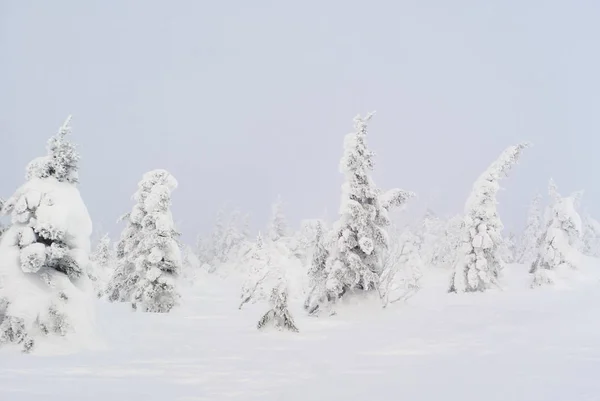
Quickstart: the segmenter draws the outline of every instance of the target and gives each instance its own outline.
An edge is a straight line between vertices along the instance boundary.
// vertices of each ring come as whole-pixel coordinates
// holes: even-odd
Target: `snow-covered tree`
[[[543,219],[541,205],[542,199],[541,195],[538,194],[532,201],[529,208],[526,226],[519,244],[517,262],[529,264],[534,261],[537,255],[537,250],[538,242],[542,234]]]
[[[415,294],[420,288],[420,280],[422,276],[422,270],[423,262],[420,254],[421,238],[409,231],[405,231],[398,238],[393,240],[384,257],[384,269],[380,279],[379,290],[384,309],[388,304],[406,300]]]
[[[91,262],[88,274],[93,283],[95,291],[98,297],[102,297],[105,292],[105,288],[111,275],[115,260],[111,241],[109,236],[106,234],[100,238],[94,250],[90,255],[90,260]]]
[[[175,229],[170,209],[171,205],[171,193],[177,186],[177,182],[171,174],[164,170],[153,170],[144,175],[133,198],[136,203],[130,213],[123,218],[127,223],[117,247],[118,258],[116,271],[109,284],[108,297],[109,301],[131,302],[133,309],[148,312],[169,312],[178,302],[179,296],[175,281],[181,270],[182,262],[180,246],[177,239],[179,234]]]
[[[534,277],[532,286],[537,286],[554,283],[554,270],[561,268],[577,268],[580,261],[580,254],[578,250],[582,232],[582,221],[576,209],[576,205],[578,201],[578,193],[567,197],[561,197],[553,180],[549,181],[549,191],[551,203],[546,212],[546,228],[538,243],[538,255],[531,268]]]
[[[497,212],[497,193],[500,188],[499,182],[517,162],[522,152],[528,146],[527,142],[507,148],[500,156],[478,179],[475,183],[466,204],[462,229],[461,244],[454,267],[454,273],[451,281],[450,292],[461,292],[484,291],[493,285],[497,285],[497,279],[503,266],[499,251],[503,240],[501,233],[503,226]]]
[[[270,240],[274,242],[289,236],[289,231],[287,221],[283,212],[283,202],[280,195],[276,200],[272,207],[272,211],[269,224],[268,231],[268,236]]]
[[[326,237],[323,223],[317,220],[315,226],[315,238],[312,247],[312,252],[311,263],[308,271],[309,281],[309,293],[304,305],[305,310],[311,314],[315,313],[321,304],[326,303],[328,295],[326,285],[327,278],[326,265],[329,256],[328,245],[326,242]]]
[[[274,288],[273,287],[269,301],[271,308],[259,321],[257,325],[258,330],[272,326],[279,330],[286,330],[294,332],[298,332],[299,331],[295,324],[293,319],[288,309],[287,299],[288,299],[287,287],[283,286],[278,286]]]
[[[502,261],[506,264],[509,263],[515,263],[517,251],[516,250],[517,244],[517,240],[516,236],[513,232],[509,232],[508,236],[504,238],[499,250]]]
[[[271,308],[260,320],[258,324],[259,330],[273,324],[277,329],[285,329],[293,331],[298,331],[287,308],[288,290],[287,279],[285,271],[273,242],[265,242],[259,232],[256,242],[244,260],[248,270],[248,276],[242,287],[240,310],[247,303],[269,300]]]
[[[241,309],[243,305],[249,302],[253,303],[259,300],[265,300],[269,295],[268,290],[264,287],[268,285],[267,281],[270,279],[271,269],[271,262],[269,253],[265,248],[265,244],[260,232],[255,242],[244,260],[244,264],[247,270],[247,277],[242,287],[241,302],[239,308]]]
[[[337,299],[350,291],[359,290],[367,291],[377,289],[382,268],[382,260],[383,254],[388,245],[387,227],[390,223],[388,212],[392,207],[402,205],[414,194],[398,189],[394,189],[382,194],[375,185],[370,175],[373,168],[373,153],[368,148],[366,142],[368,121],[373,117],[370,113],[366,118],[356,117],[354,121],[355,132],[348,134],[345,139],[343,156],[340,165],[340,169],[346,179],[342,187],[342,198],[339,218],[334,227],[331,240],[332,246],[326,269],[328,298]]]
[[[600,222],[599,222],[588,214],[586,214],[583,219],[583,229],[582,248],[582,252],[586,255],[594,257],[600,257]]]
[[[70,116],[54,136],[48,141],[47,155],[34,160],[27,166],[26,181],[3,206],[2,213],[11,217],[11,224],[0,242],[0,325],[0,344],[13,343],[20,344],[24,351],[30,351],[39,337],[52,334],[62,336],[69,334],[89,335],[92,323],[91,285],[87,276],[92,225],[87,209],[76,186],[79,155],[68,137],[70,130]]]

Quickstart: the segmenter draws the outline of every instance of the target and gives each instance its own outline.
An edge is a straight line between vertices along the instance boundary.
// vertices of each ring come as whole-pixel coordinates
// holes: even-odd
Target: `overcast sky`
[[[527,139],[536,145],[524,153],[522,161],[503,184],[499,207],[508,229],[523,225],[529,200],[554,177],[562,193],[585,189],[584,207],[600,218],[600,187],[596,176],[600,168],[600,58],[598,50],[600,1],[501,0],[327,1],[54,1],[0,0],[0,194],[6,198],[23,182],[26,163],[45,152],[45,140],[54,133],[68,114],[73,114],[73,138],[82,153],[80,189],[97,229],[119,234],[115,219],[132,207],[131,197],[143,172],[157,168],[168,169],[180,182],[173,199],[173,215],[187,239],[210,230],[215,212],[225,202],[251,213],[254,228],[263,227],[277,194],[283,196],[290,221],[296,225],[301,219],[337,215],[342,175],[337,171],[344,135],[352,130],[352,117],[376,109],[368,143],[377,154],[375,180],[384,189],[397,186],[417,192],[420,198],[405,213],[419,215],[426,204],[440,214],[460,213],[473,182],[505,147]]]

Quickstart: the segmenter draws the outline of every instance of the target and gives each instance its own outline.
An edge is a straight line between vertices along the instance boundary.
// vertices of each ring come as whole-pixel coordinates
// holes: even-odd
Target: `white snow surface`
[[[103,340],[101,349],[58,355],[24,355],[12,349],[0,350],[0,400],[99,400],[207,400],[316,401],[325,400],[362,401],[366,400],[531,401],[600,400],[600,383],[597,379],[597,369],[600,364],[600,323],[597,317],[600,300],[600,261],[588,258],[580,270],[570,272],[560,286],[529,289],[531,279],[526,265],[509,265],[504,269],[500,288],[483,293],[447,294],[448,271],[429,269],[423,280],[423,289],[406,303],[393,304],[384,310],[376,299],[354,299],[339,308],[336,317],[306,317],[301,310],[301,299],[293,300],[290,307],[301,333],[258,332],[255,325],[267,306],[261,302],[238,311],[239,283],[212,275],[198,275],[183,293],[182,306],[168,314],[132,313],[127,304],[98,302],[97,329]]]

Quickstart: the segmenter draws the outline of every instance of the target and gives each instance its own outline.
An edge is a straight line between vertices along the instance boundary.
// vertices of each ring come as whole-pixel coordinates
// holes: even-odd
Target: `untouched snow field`
[[[59,355],[24,355],[10,349],[0,352],[0,400],[103,400],[121,401],[142,400],[263,400],[312,400],[377,401],[381,400],[532,401],[538,400],[575,401],[600,400],[600,282],[594,270],[565,286],[532,290],[527,287],[531,279],[524,266],[514,265],[505,269],[505,289],[478,294],[447,294],[448,273],[427,276],[421,292],[404,304],[394,304],[385,310],[373,299],[340,307],[338,316],[317,318],[304,316],[297,301],[292,308],[300,333],[259,332],[254,327],[267,305],[257,304],[238,311],[238,286],[214,277],[198,277],[198,284],[186,288],[182,308],[167,315],[132,313],[126,305],[99,303],[96,318],[101,345],[98,349]]]

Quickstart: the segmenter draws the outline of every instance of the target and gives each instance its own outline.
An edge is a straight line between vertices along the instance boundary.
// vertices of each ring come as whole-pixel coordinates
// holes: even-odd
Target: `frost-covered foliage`
[[[505,263],[515,263],[517,254],[516,247],[517,249],[517,239],[516,235],[512,232],[511,232],[504,238],[499,250],[501,259]]]
[[[115,260],[115,256],[110,237],[106,234],[100,238],[94,250],[90,255],[90,269],[88,273],[89,278],[91,279],[96,293],[98,297],[104,296],[106,288],[114,267]]]
[[[538,255],[531,268],[534,277],[532,286],[537,286],[554,283],[554,270],[561,268],[577,268],[580,263],[580,255],[579,248],[583,227],[581,218],[576,210],[576,205],[578,201],[578,193],[565,198],[559,194],[555,183],[551,180],[549,186],[549,192],[551,203],[546,212],[546,228],[538,243]]]
[[[420,288],[420,280],[422,276],[423,261],[420,255],[421,242],[421,238],[409,231],[406,231],[393,241],[385,255],[384,260],[384,269],[380,279],[379,293],[384,307],[391,303],[408,299],[416,293]]]
[[[301,263],[304,266],[310,265],[313,252],[318,241],[318,237],[322,235],[325,229],[325,225],[324,221],[318,219],[302,220],[300,230],[294,234],[293,239],[291,242],[291,251],[294,255]]]
[[[527,142],[518,145],[509,147],[500,156],[477,180],[474,185],[465,207],[465,214],[462,226],[461,244],[454,267],[454,272],[451,282],[450,291],[457,292],[483,291],[497,283],[497,279],[503,266],[499,251],[502,241],[501,233],[503,226],[497,212],[497,193],[500,188],[499,180],[506,176],[509,170],[517,163],[523,149],[527,147]]]
[[[109,301],[131,302],[133,309],[148,312],[168,312],[177,305],[180,296],[176,287],[176,279],[180,273],[182,263],[181,252],[178,240],[179,234],[175,229],[170,209],[171,205],[171,193],[177,186],[177,182],[171,174],[164,170],[153,170],[144,175],[133,198],[136,203],[131,212],[123,217],[127,225],[117,246],[117,263],[116,270],[108,286],[108,297]]]
[[[273,287],[269,301],[271,308],[258,322],[257,327],[260,330],[264,329],[271,326],[279,330],[286,330],[294,332],[299,332],[288,309],[288,305],[287,301],[288,297],[287,288],[284,286],[278,286],[274,288]]]
[[[289,230],[287,221],[283,212],[283,202],[280,196],[279,196],[273,205],[268,229],[268,236],[270,240],[274,242],[289,236]]]
[[[583,229],[582,248],[582,252],[586,255],[594,257],[600,257],[600,223],[588,214],[583,219]]]
[[[26,179],[29,180],[34,178],[45,179],[43,178],[54,177],[58,182],[78,183],[78,164],[80,157],[76,150],[75,145],[68,140],[67,136],[71,131],[70,123],[71,117],[69,116],[59,130],[59,132],[48,141],[47,148],[48,154],[32,161],[27,167]]]
[[[543,226],[543,219],[541,205],[542,199],[541,195],[538,194],[531,202],[528,212],[527,223],[520,242],[517,252],[517,262],[520,263],[530,264],[536,259],[538,243],[542,234]]]
[[[11,225],[1,239],[0,250],[0,344],[17,343],[26,351],[32,350],[38,338],[50,334],[62,336],[78,333],[83,338],[89,336],[92,323],[91,287],[87,276],[92,225],[87,209],[76,187],[78,155],[73,144],[68,141],[67,135],[70,131],[69,118],[55,137],[49,141],[48,155],[30,163],[27,169],[27,180],[3,206],[2,213],[11,217]]]
[[[319,307],[327,301],[328,294],[326,286],[327,278],[326,264],[329,257],[328,245],[326,242],[326,236],[324,224],[320,221],[316,221],[314,242],[312,245],[312,252],[311,262],[308,270],[309,286],[310,290],[305,302],[304,307],[307,312],[311,314],[315,313]]]
[[[369,114],[366,118],[356,117],[354,121],[355,132],[348,134],[345,139],[343,156],[340,165],[340,169],[346,179],[342,187],[342,197],[339,218],[334,227],[331,240],[332,245],[326,269],[328,299],[338,299],[351,290],[377,290],[382,269],[382,259],[389,242],[387,228],[390,223],[388,212],[392,207],[404,204],[414,194],[398,189],[394,189],[382,194],[375,185],[370,175],[373,168],[373,154],[366,145],[367,125],[373,114]]]
[[[421,245],[420,250],[421,258],[424,265],[437,268],[450,268],[453,264],[458,246],[460,242],[460,228],[462,219],[459,215],[448,219],[442,219],[436,216],[434,212],[428,210],[417,228],[415,228],[415,232],[420,238]]]
[[[248,215],[242,216],[239,210],[233,210],[227,218],[227,211],[225,208],[221,208],[217,215],[214,229],[210,237],[197,237],[196,253],[201,265],[206,271],[213,272],[220,270],[223,266],[230,265],[236,265],[242,254],[248,251],[249,245]]]

